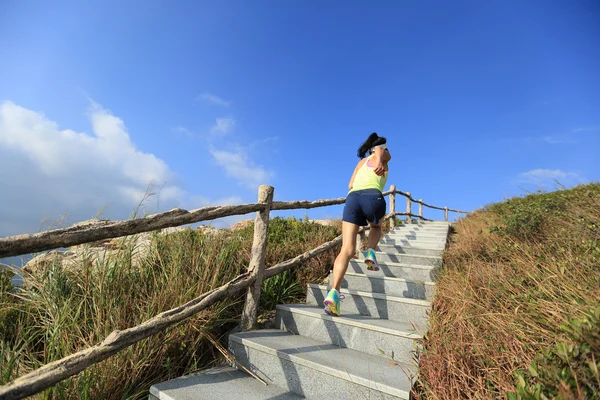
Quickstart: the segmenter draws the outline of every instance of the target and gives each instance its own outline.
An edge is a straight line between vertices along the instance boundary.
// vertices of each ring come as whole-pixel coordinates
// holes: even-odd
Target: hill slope
[[[440,399],[477,398],[543,399],[548,398],[600,398],[600,226],[600,184],[587,184],[569,190],[531,195],[488,206],[458,223],[450,246],[444,258],[445,268],[439,280],[437,297],[434,301],[430,331],[424,342],[424,349],[420,357],[420,371],[425,398]]]

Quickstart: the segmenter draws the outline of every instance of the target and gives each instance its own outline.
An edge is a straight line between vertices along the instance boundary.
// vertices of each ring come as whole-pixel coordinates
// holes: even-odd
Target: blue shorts
[[[386,210],[386,203],[385,199],[380,191],[376,189],[366,189],[349,193],[346,200],[343,212],[343,221],[351,223],[360,226],[366,226],[368,222],[376,224],[385,216]]]

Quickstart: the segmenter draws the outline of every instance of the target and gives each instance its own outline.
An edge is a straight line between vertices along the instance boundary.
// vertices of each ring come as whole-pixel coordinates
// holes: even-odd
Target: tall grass
[[[420,376],[424,399],[493,399],[498,398],[521,399],[600,399],[600,210],[600,184],[591,184],[551,193],[539,193],[489,206],[457,223],[450,248],[444,255],[444,269],[440,276],[431,316],[430,329],[423,342],[424,348],[420,356]]]
[[[115,329],[124,329],[138,324],[161,312],[180,305],[232,279],[246,270],[250,255],[253,225],[237,231],[224,230],[216,235],[188,229],[177,233],[153,236],[148,256],[140,265],[132,262],[136,244],[134,239],[122,240],[119,254],[99,262],[83,255],[77,268],[63,268],[56,262],[40,274],[26,277],[27,288],[16,288],[10,284],[11,274],[5,269],[0,276],[0,383],[4,384],[23,374],[99,342]],[[36,397],[47,399],[135,399],[147,397],[149,387],[153,384],[213,365],[221,359],[207,335],[220,340],[224,334],[238,323],[245,295],[221,302],[184,322],[146,339],[48,390]],[[337,236],[337,229],[291,218],[287,219],[275,218],[270,223],[267,251],[267,266],[295,256]],[[330,250],[299,269],[265,280],[260,315],[266,315],[277,303],[301,301],[305,293],[303,286],[307,281],[322,279],[333,264],[336,250]]]

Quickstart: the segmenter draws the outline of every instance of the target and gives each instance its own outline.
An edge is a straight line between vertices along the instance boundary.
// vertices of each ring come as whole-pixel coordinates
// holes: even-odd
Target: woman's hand
[[[383,176],[385,173],[385,169],[382,161],[381,158],[377,157],[374,157],[374,172],[379,176]]]
[[[386,170],[384,163],[387,163],[391,159],[391,155],[388,150],[378,146],[375,147],[373,160],[374,164],[374,171],[378,176],[382,176],[385,174]]]

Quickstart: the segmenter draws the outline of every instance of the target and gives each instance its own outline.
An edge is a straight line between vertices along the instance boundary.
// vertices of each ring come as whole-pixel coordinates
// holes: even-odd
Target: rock
[[[201,233],[208,234],[215,234],[219,232],[220,231],[216,228],[212,226],[203,225],[199,225],[201,226],[196,227],[196,231],[203,232]]]
[[[254,220],[250,219],[248,220],[241,221],[235,224],[231,227],[231,230],[236,230],[243,229],[247,227],[252,224],[253,224]]]
[[[325,220],[310,220],[308,221],[314,223],[319,224],[325,226],[339,227],[341,225],[341,221],[339,220],[331,219],[327,219]]]

